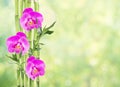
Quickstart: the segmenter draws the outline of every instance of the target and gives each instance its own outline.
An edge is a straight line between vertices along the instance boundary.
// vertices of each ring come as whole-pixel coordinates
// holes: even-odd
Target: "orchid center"
[[[33,19],[32,21],[31,19],[28,23],[29,27],[30,26],[34,25]]]
[[[32,72],[33,75],[35,75],[40,71],[36,68],[34,68]]]
[[[16,50],[20,50],[21,48],[21,46],[19,42],[15,47]]]

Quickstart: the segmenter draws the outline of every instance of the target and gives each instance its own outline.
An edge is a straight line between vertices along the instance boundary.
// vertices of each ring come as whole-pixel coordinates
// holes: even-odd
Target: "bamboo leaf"
[[[48,27],[44,29],[48,29],[47,30],[51,28],[55,25],[56,21],[52,23],[49,27]]]
[[[49,31],[49,30],[44,34],[49,34],[49,35],[53,33],[55,31]]]

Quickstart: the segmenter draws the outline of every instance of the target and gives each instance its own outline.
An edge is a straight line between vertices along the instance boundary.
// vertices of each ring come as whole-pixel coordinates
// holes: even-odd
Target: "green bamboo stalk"
[[[31,36],[32,34],[31,38],[32,44],[31,42],[31,46],[33,49],[33,45],[34,37],[34,30],[31,30]]]
[[[24,80],[24,85],[25,87],[29,87],[28,84],[28,78],[26,74]]]
[[[20,70],[21,82],[21,86],[24,87],[24,71],[23,70],[24,68],[22,64],[24,62],[22,58],[20,58],[21,72]]]
[[[18,28],[19,24],[19,20],[18,22],[19,18],[19,4],[18,0],[15,0],[15,28],[17,33],[19,30],[19,26]]]
[[[25,73],[21,72],[21,77],[22,81],[21,84],[22,82],[22,87],[26,87],[24,85],[24,74]]]
[[[32,87],[32,81],[33,80],[29,79],[29,87]]]
[[[28,34],[28,38],[30,42],[30,48],[32,43],[31,39],[31,35],[32,33],[31,32],[33,31],[29,31]],[[31,80],[32,79],[28,78],[28,87],[31,87]]]
[[[18,22],[19,18],[19,4],[18,0],[15,0],[15,28],[17,33],[19,30],[19,20]],[[19,57],[17,57],[18,59],[17,72],[17,87],[20,87],[20,76],[19,63]]]
[[[25,0],[23,0],[23,9],[26,8]]]
[[[19,27],[19,23],[18,19],[19,19],[18,15],[15,15],[15,26],[16,32],[20,31]]]
[[[31,45],[32,49],[33,49],[33,45],[34,37],[34,30],[31,30],[32,35],[31,38],[31,42],[32,40]],[[34,80],[33,82],[30,78],[31,83],[31,87],[34,87]]]
[[[31,49],[33,49],[33,45],[34,35],[34,30],[31,30],[30,32],[29,30],[28,37],[30,41],[30,45]],[[29,87],[34,87],[34,80],[33,82],[30,78],[28,81],[29,81]]]
[[[19,12],[19,16],[18,21],[19,25],[18,25],[21,32],[23,32],[23,30],[20,25],[20,21],[19,20],[22,15],[23,7],[23,0],[19,0],[18,2],[19,4],[18,8],[19,6],[18,14]],[[25,61],[21,58],[20,57],[20,66],[21,66],[20,69],[21,67],[20,72],[20,77],[21,87],[24,87],[24,76],[23,69],[23,65],[21,65],[21,64]]]
[[[22,15],[23,7],[23,2],[24,4],[23,0],[19,0],[19,20]],[[24,77],[23,68],[24,70],[23,65],[21,65],[21,66],[22,70],[20,71],[21,81],[21,86],[24,87]],[[23,58],[20,58],[20,64],[21,64],[25,61],[24,60]],[[19,21],[19,25],[20,31],[24,32],[23,31],[23,30],[20,25],[20,21],[18,20]]]
[[[28,54],[26,54],[23,58],[24,62],[25,62],[23,66],[24,67],[24,71],[23,75],[24,73],[24,79],[23,77],[24,81],[24,87],[28,87],[28,78],[26,74],[25,75],[26,63],[28,56]],[[25,10],[23,9],[26,8],[27,4],[26,6],[26,0],[22,0],[23,8],[22,10],[21,8],[21,11]],[[23,32],[27,35],[25,36],[28,36],[28,34],[23,28]]]
[[[29,87],[28,84],[28,78],[26,74],[24,73],[24,87]],[[27,0],[23,0],[23,8],[26,8],[27,6]],[[26,61],[27,61],[28,55],[25,55],[24,57],[24,61]],[[27,32],[23,30],[23,31],[28,37],[28,32]],[[24,72],[25,70],[26,66],[26,62],[24,64]]]
[[[29,87],[34,87],[34,81],[30,79],[29,83],[30,81],[29,85],[30,83]]]
[[[26,0],[26,5],[27,7],[31,7],[32,3],[31,4],[31,0]]]
[[[19,20],[22,15],[23,9],[24,0],[23,2],[23,0],[19,0]],[[23,31],[23,30],[19,24],[20,28],[20,31],[24,32]],[[20,25],[20,22],[19,23]]]
[[[34,7],[35,11],[38,11],[39,13],[39,2],[37,1],[35,2],[34,3]]]
[[[15,0],[15,15],[18,15],[19,4],[18,0]]]
[[[19,15],[21,18],[23,9],[24,0],[20,0],[19,3],[20,3],[19,6],[20,10],[19,14],[21,15]]]
[[[17,67],[17,87],[20,87],[20,76],[19,65]]]
[[[37,85],[37,87],[40,87],[40,81],[39,76],[36,81]]]
[[[21,87],[21,82],[20,69],[20,56],[18,55],[16,55],[18,61],[17,64],[18,62],[17,67],[17,87]]]
[[[24,87],[28,87],[28,78],[26,74],[24,72]],[[27,61],[28,55],[25,55],[24,57],[24,61]],[[24,63],[24,71],[26,67],[26,63]]]
[[[37,87],[40,87],[40,78],[38,77],[36,81]],[[40,52],[39,51],[37,52],[38,58],[39,60],[40,58]]]
[[[34,0],[34,7],[35,11],[38,11],[39,13],[39,2],[37,1],[35,2]],[[40,78],[38,77],[36,81],[36,83],[37,87],[40,87]],[[39,50],[38,52],[37,50],[37,55],[35,56],[38,56],[39,59],[40,54]],[[37,30],[35,28],[35,32],[34,35],[38,34],[37,33]],[[39,44],[39,39],[38,42]],[[36,36],[35,37],[36,39]]]
[[[24,83],[25,87],[31,87],[31,85],[30,82],[31,84],[29,77],[28,79],[27,75],[23,75],[26,77],[24,79]],[[31,3],[30,0],[24,0],[23,3],[24,1],[23,5],[24,3],[24,8],[31,7]],[[29,40],[31,41],[31,31],[29,32],[25,32],[28,37]],[[29,56],[30,55],[26,55],[24,59],[26,62],[27,60],[27,59]],[[24,71],[25,69],[26,63],[25,65],[24,63]],[[31,43],[30,41],[30,46],[31,44]]]

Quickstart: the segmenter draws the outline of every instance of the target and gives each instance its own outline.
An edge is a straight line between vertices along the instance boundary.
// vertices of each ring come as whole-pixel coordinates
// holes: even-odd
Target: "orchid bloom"
[[[42,27],[43,17],[41,13],[35,11],[34,12],[32,8],[28,8],[24,9],[22,16],[20,19],[20,24],[22,28],[28,31],[32,30],[33,29],[41,28]]]
[[[27,61],[26,68],[26,72],[27,76],[33,80],[38,77],[41,76],[43,76],[45,73],[45,64],[42,60],[38,59],[37,60],[34,56],[30,56]]]
[[[10,53],[14,53],[18,54],[22,53],[23,54],[27,53],[30,47],[29,42],[27,39],[26,35],[22,32],[18,32],[17,34],[8,38],[6,42],[7,48]]]

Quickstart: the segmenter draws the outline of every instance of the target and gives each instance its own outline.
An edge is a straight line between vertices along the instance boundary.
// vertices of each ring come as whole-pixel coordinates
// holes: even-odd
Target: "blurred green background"
[[[46,72],[45,76],[40,78],[41,83],[41,87],[120,87],[120,31],[120,0],[40,0],[40,10],[44,15],[45,18],[44,25],[48,25],[52,23],[55,19],[57,22],[53,30],[56,32],[50,36],[47,36],[42,39],[42,42],[47,44],[43,46],[41,54],[41,58],[45,61],[46,65]],[[0,0],[0,87],[15,87],[16,81],[16,66],[10,59],[6,58],[7,50],[6,51],[5,41],[8,36],[15,34],[14,19],[14,0]]]

